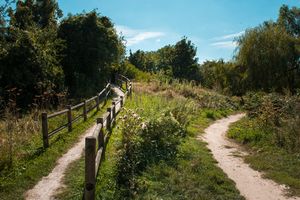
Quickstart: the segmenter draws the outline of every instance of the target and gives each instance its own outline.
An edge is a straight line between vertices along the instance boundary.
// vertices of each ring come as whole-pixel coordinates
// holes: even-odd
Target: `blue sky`
[[[66,17],[68,13],[76,14],[84,10],[87,12],[95,9],[103,15],[107,16],[113,21],[119,33],[120,31],[127,40],[127,50],[131,49],[134,51],[141,49],[147,51],[152,50],[156,50],[168,44],[174,44],[186,35],[196,46],[198,51],[197,56],[202,63],[205,60],[218,59],[222,58],[226,60],[230,60],[234,54],[235,46],[233,38],[241,34],[248,28],[254,27],[267,20],[276,20],[278,15],[278,10],[282,4],[300,7],[300,0],[72,0],[57,0]]]

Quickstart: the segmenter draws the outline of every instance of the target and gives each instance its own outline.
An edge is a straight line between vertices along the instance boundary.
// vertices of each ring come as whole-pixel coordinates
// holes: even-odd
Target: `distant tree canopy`
[[[229,93],[240,95],[250,90],[255,91],[260,90],[268,92],[276,91],[277,92],[282,92],[286,90],[293,92],[300,88],[300,9],[295,7],[291,8],[285,5],[280,8],[278,20],[275,22],[265,22],[257,27],[246,30],[245,34],[236,39],[238,45],[236,55],[233,61],[228,63],[220,62],[205,62],[200,68],[203,85],[210,87],[217,86],[217,88]]]
[[[16,100],[17,106],[26,109],[34,103],[36,103],[41,106],[57,103],[59,97],[67,92],[73,97],[79,98],[95,94],[110,77],[110,73],[120,62],[124,55],[124,47],[121,40],[118,36],[111,21],[106,17],[100,15],[94,12],[67,17],[58,24],[58,19],[63,15],[55,0],[22,0],[14,1],[6,0],[0,7],[0,101],[8,102],[11,97],[12,91],[16,91],[13,95]],[[15,2],[16,6],[9,6]]]
[[[287,31],[282,27],[274,23],[266,23],[258,27],[247,31],[246,31],[245,35],[238,39],[239,48],[239,52],[237,56],[237,62],[241,65],[247,67],[247,76],[246,80],[248,83],[249,89],[269,91],[273,90],[281,92],[284,88],[292,90],[296,87],[296,81],[297,75],[296,71],[299,67],[299,52],[297,49],[298,40],[287,33]]]
[[[129,62],[136,66],[140,70],[151,72],[157,72],[162,71],[167,74],[175,78],[189,80],[199,80],[199,69],[196,56],[197,51],[195,46],[193,45],[191,41],[185,37],[174,45],[168,45],[156,51],[146,52],[139,50],[134,53],[130,52],[129,59],[128,57]]]
[[[121,40],[118,36],[110,20],[106,17],[101,16],[95,12],[91,12],[91,13],[72,16],[62,21],[59,30],[59,37],[66,42],[66,47],[63,52],[64,56],[62,63],[65,76],[65,82],[69,89],[70,95],[76,97],[94,95],[110,78],[110,72],[113,70],[112,67],[118,65],[123,57],[125,51]]]

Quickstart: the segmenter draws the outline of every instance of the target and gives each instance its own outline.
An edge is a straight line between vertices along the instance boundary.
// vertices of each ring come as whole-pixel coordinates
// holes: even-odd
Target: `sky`
[[[206,60],[223,59],[227,61],[231,59],[234,55],[236,48],[235,38],[243,34],[246,29],[255,27],[265,21],[271,20],[275,21],[278,15],[279,9],[283,4],[300,7],[300,0],[71,0],[58,0],[59,6],[63,10],[65,17],[69,13],[73,14],[95,10],[102,15],[109,17],[115,25],[118,33],[125,37],[126,43],[127,51],[131,50],[134,52],[139,49],[146,51],[151,51],[156,50],[168,44],[174,44],[185,36],[197,47],[197,55],[200,63]]]

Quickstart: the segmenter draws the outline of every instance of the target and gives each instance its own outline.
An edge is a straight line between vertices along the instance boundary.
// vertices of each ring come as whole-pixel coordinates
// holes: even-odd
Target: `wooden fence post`
[[[72,110],[71,105],[69,105],[67,106],[68,112],[67,111],[68,125],[68,131],[71,132],[72,130]]]
[[[100,97],[101,96],[97,95],[96,102],[96,107],[97,113],[99,111],[99,107]]]
[[[124,101],[124,96],[120,96],[121,100],[120,99],[121,109],[123,107]]]
[[[126,91],[128,91],[128,81],[126,79]]]
[[[116,103],[114,100],[112,103],[113,107],[112,112],[112,118],[115,118],[116,116]]]
[[[87,121],[87,104],[85,99],[83,107],[83,113],[84,121]]]
[[[98,150],[102,147],[106,146],[104,144],[104,140],[103,125],[103,118],[97,118],[97,124],[102,124],[102,126],[98,134]]]
[[[132,96],[133,86],[131,82],[130,84],[130,88],[129,95],[131,99]]]
[[[96,145],[96,138],[90,136],[85,139],[85,184],[84,199],[87,200],[94,200],[95,198],[95,186],[96,182],[95,165],[95,161],[96,153],[95,149]]]
[[[102,147],[103,147],[103,151],[102,153],[101,160],[104,160],[105,158],[105,152],[106,144],[103,142],[105,142],[104,139],[103,122],[103,118],[97,118],[97,122],[98,124],[101,123],[102,125],[102,126],[98,134],[98,150]]]
[[[48,128],[48,119],[47,114],[48,113],[44,112],[42,114],[42,130],[43,140],[43,144],[44,148],[48,148],[49,146]]]
[[[109,112],[109,116],[107,118],[107,129],[110,130],[111,128],[112,114],[111,110],[112,111],[111,107],[110,106],[108,109],[107,107],[107,112]]]

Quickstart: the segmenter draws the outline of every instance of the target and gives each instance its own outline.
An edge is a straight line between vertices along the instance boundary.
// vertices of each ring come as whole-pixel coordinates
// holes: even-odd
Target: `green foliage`
[[[269,142],[273,144],[290,152],[300,152],[300,143],[299,110],[299,96],[284,96],[272,93],[271,94],[251,95],[245,97],[245,108],[249,110],[250,117],[256,120],[256,126],[259,130],[266,131],[272,133]]]
[[[124,60],[121,64],[119,68],[117,69],[118,73],[122,74],[123,75],[132,80],[141,81],[150,81],[152,76],[151,75],[149,72],[142,71],[128,61],[126,60]]]
[[[57,26],[57,19],[61,17],[62,17],[62,12],[59,8],[57,2],[54,0],[35,0],[37,1],[30,0],[26,0],[24,1],[18,0],[16,4],[16,8],[14,12],[11,7],[9,10],[10,20],[10,25],[17,28],[23,29],[27,29],[35,25],[36,26],[42,28],[51,27],[53,28]]]
[[[296,7],[292,7],[291,10],[287,5],[283,5],[280,9],[279,12],[279,16],[278,21],[277,21],[280,26],[284,27],[289,34],[295,36],[295,37],[299,37],[300,35],[300,25],[299,21],[300,17],[300,9]]]
[[[10,97],[9,91],[17,89],[19,92],[16,99],[18,107],[26,109],[34,103],[43,106],[49,106],[49,104],[57,104],[60,97],[64,95],[64,75],[60,64],[61,54],[63,47],[63,41],[57,38],[56,26],[60,11],[56,2],[52,0],[41,0],[37,1],[28,0],[24,1],[17,1],[15,10],[8,7],[15,1],[6,1],[5,5],[1,6],[1,15],[2,19],[0,35],[0,61],[1,65],[0,70],[0,94],[7,103]]]
[[[199,77],[197,75],[199,74],[198,67],[198,63],[197,65],[198,60],[199,59],[195,58],[197,50],[193,43],[185,37],[174,45],[174,57],[171,64],[173,73],[175,78],[191,80],[198,80]]]
[[[44,176],[50,173],[55,166],[58,158],[59,158],[71,148],[79,139],[82,134],[86,132],[86,130],[94,124],[96,119],[102,115],[106,110],[107,106],[112,104],[108,104],[102,111],[96,113],[96,109],[90,113],[91,115],[86,122],[75,123],[72,132],[68,132],[66,129],[60,133],[50,138],[50,147],[45,150],[42,148],[42,144],[40,128],[41,122],[36,120],[41,119],[39,116],[40,113],[33,113],[27,116],[22,119],[18,119],[10,113],[6,116],[8,123],[1,121],[0,124],[0,143],[1,147],[0,154],[0,196],[2,200],[20,199],[24,198],[24,193],[31,188]],[[12,156],[13,162],[11,166],[7,165],[6,161],[9,153],[7,146],[7,142],[11,142],[12,148]],[[60,121],[51,121],[58,125]]]
[[[42,105],[46,103],[56,103],[57,95],[64,90],[63,81],[64,75],[61,67],[59,63],[60,58],[59,53],[63,46],[62,40],[57,39],[55,30],[49,28],[43,29],[31,28],[25,31],[17,28],[15,29],[11,29],[9,37],[10,43],[6,48],[4,53],[0,58],[1,67],[0,70],[0,84],[1,88],[0,91],[1,95],[8,100],[9,96],[8,89],[17,88],[20,92],[17,98],[17,105],[20,107],[25,108],[34,102],[39,103]]]
[[[298,52],[296,46],[298,42],[292,37],[282,28],[273,23],[269,22],[253,29],[247,30],[244,36],[238,39],[239,47],[239,52],[237,56],[237,60],[240,65],[244,66],[247,70],[246,84],[250,90],[276,91],[282,92],[284,88],[286,88],[292,91],[296,87],[295,78],[295,70],[298,64],[300,54]]]
[[[158,73],[163,72],[163,74],[167,75],[173,78],[184,80],[193,80],[198,82],[200,81],[200,77],[198,64],[198,60],[196,56],[197,49],[191,41],[185,37],[174,45],[168,45],[156,51],[148,52],[144,52],[139,50],[134,53],[130,52],[128,60],[139,69],[143,71],[153,72]]]
[[[66,41],[66,49],[63,51],[64,57],[62,61],[63,68],[65,75],[65,82],[69,89],[70,95],[74,97],[89,96],[94,95],[104,84],[110,80],[112,69],[112,67],[118,65],[124,53],[124,48],[121,39],[118,37],[111,21],[106,17],[101,16],[94,11],[90,13],[77,15],[73,16],[70,16],[62,21],[59,28],[59,37]]]
[[[300,39],[299,41],[300,26],[299,22],[300,16],[300,9],[295,7],[290,9],[284,4],[280,9],[279,16],[277,22],[268,21],[254,28],[248,29],[243,35],[236,39],[237,45],[236,54],[232,61],[226,63],[222,60],[216,61],[208,61],[202,64],[200,68],[201,76],[201,83],[206,87],[213,88],[228,94],[238,95],[241,96],[249,91],[282,92],[288,90],[295,94],[300,82],[299,69],[300,64],[299,60],[300,56]]]
[[[300,196],[300,174],[298,169],[300,164],[299,156],[298,152],[291,151],[281,147],[275,144],[276,133],[271,127],[267,130],[265,126],[263,127],[261,126],[259,118],[247,118],[247,117],[232,125],[229,130],[228,135],[229,137],[247,145],[249,147],[251,147],[251,152],[245,159],[253,168],[259,171],[263,171],[265,176],[274,180],[281,184],[284,184],[288,186],[288,190],[291,194]],[[278,131],[285,135],[290,135],[290,133],[284,129],[291,127],[289,123],[287,126],[281,127]],[[294,140],[299,138],[299,134],[297,137],[293,137]],[[299,124],[297,126],[298,130],[299,130]],[[291,118],[290,120],[295,121]]]
[[[133,111],[129,110],[124,117],[124,123],[122,131],[123,135],[123,147],[118,167],[120,172],[118,178],[118,182],[120,186],[124,190],[124,194],[129,197],[133,195],[137,188],[135,177],[139,175],[146,167],[161,160],[168,160],[174,158],[177,152],[177,147],[180,143],[181,138],[184,136],[184,131],[178,122],[170,116],[163,116],[159,119],[152,119],[146,123]]]

